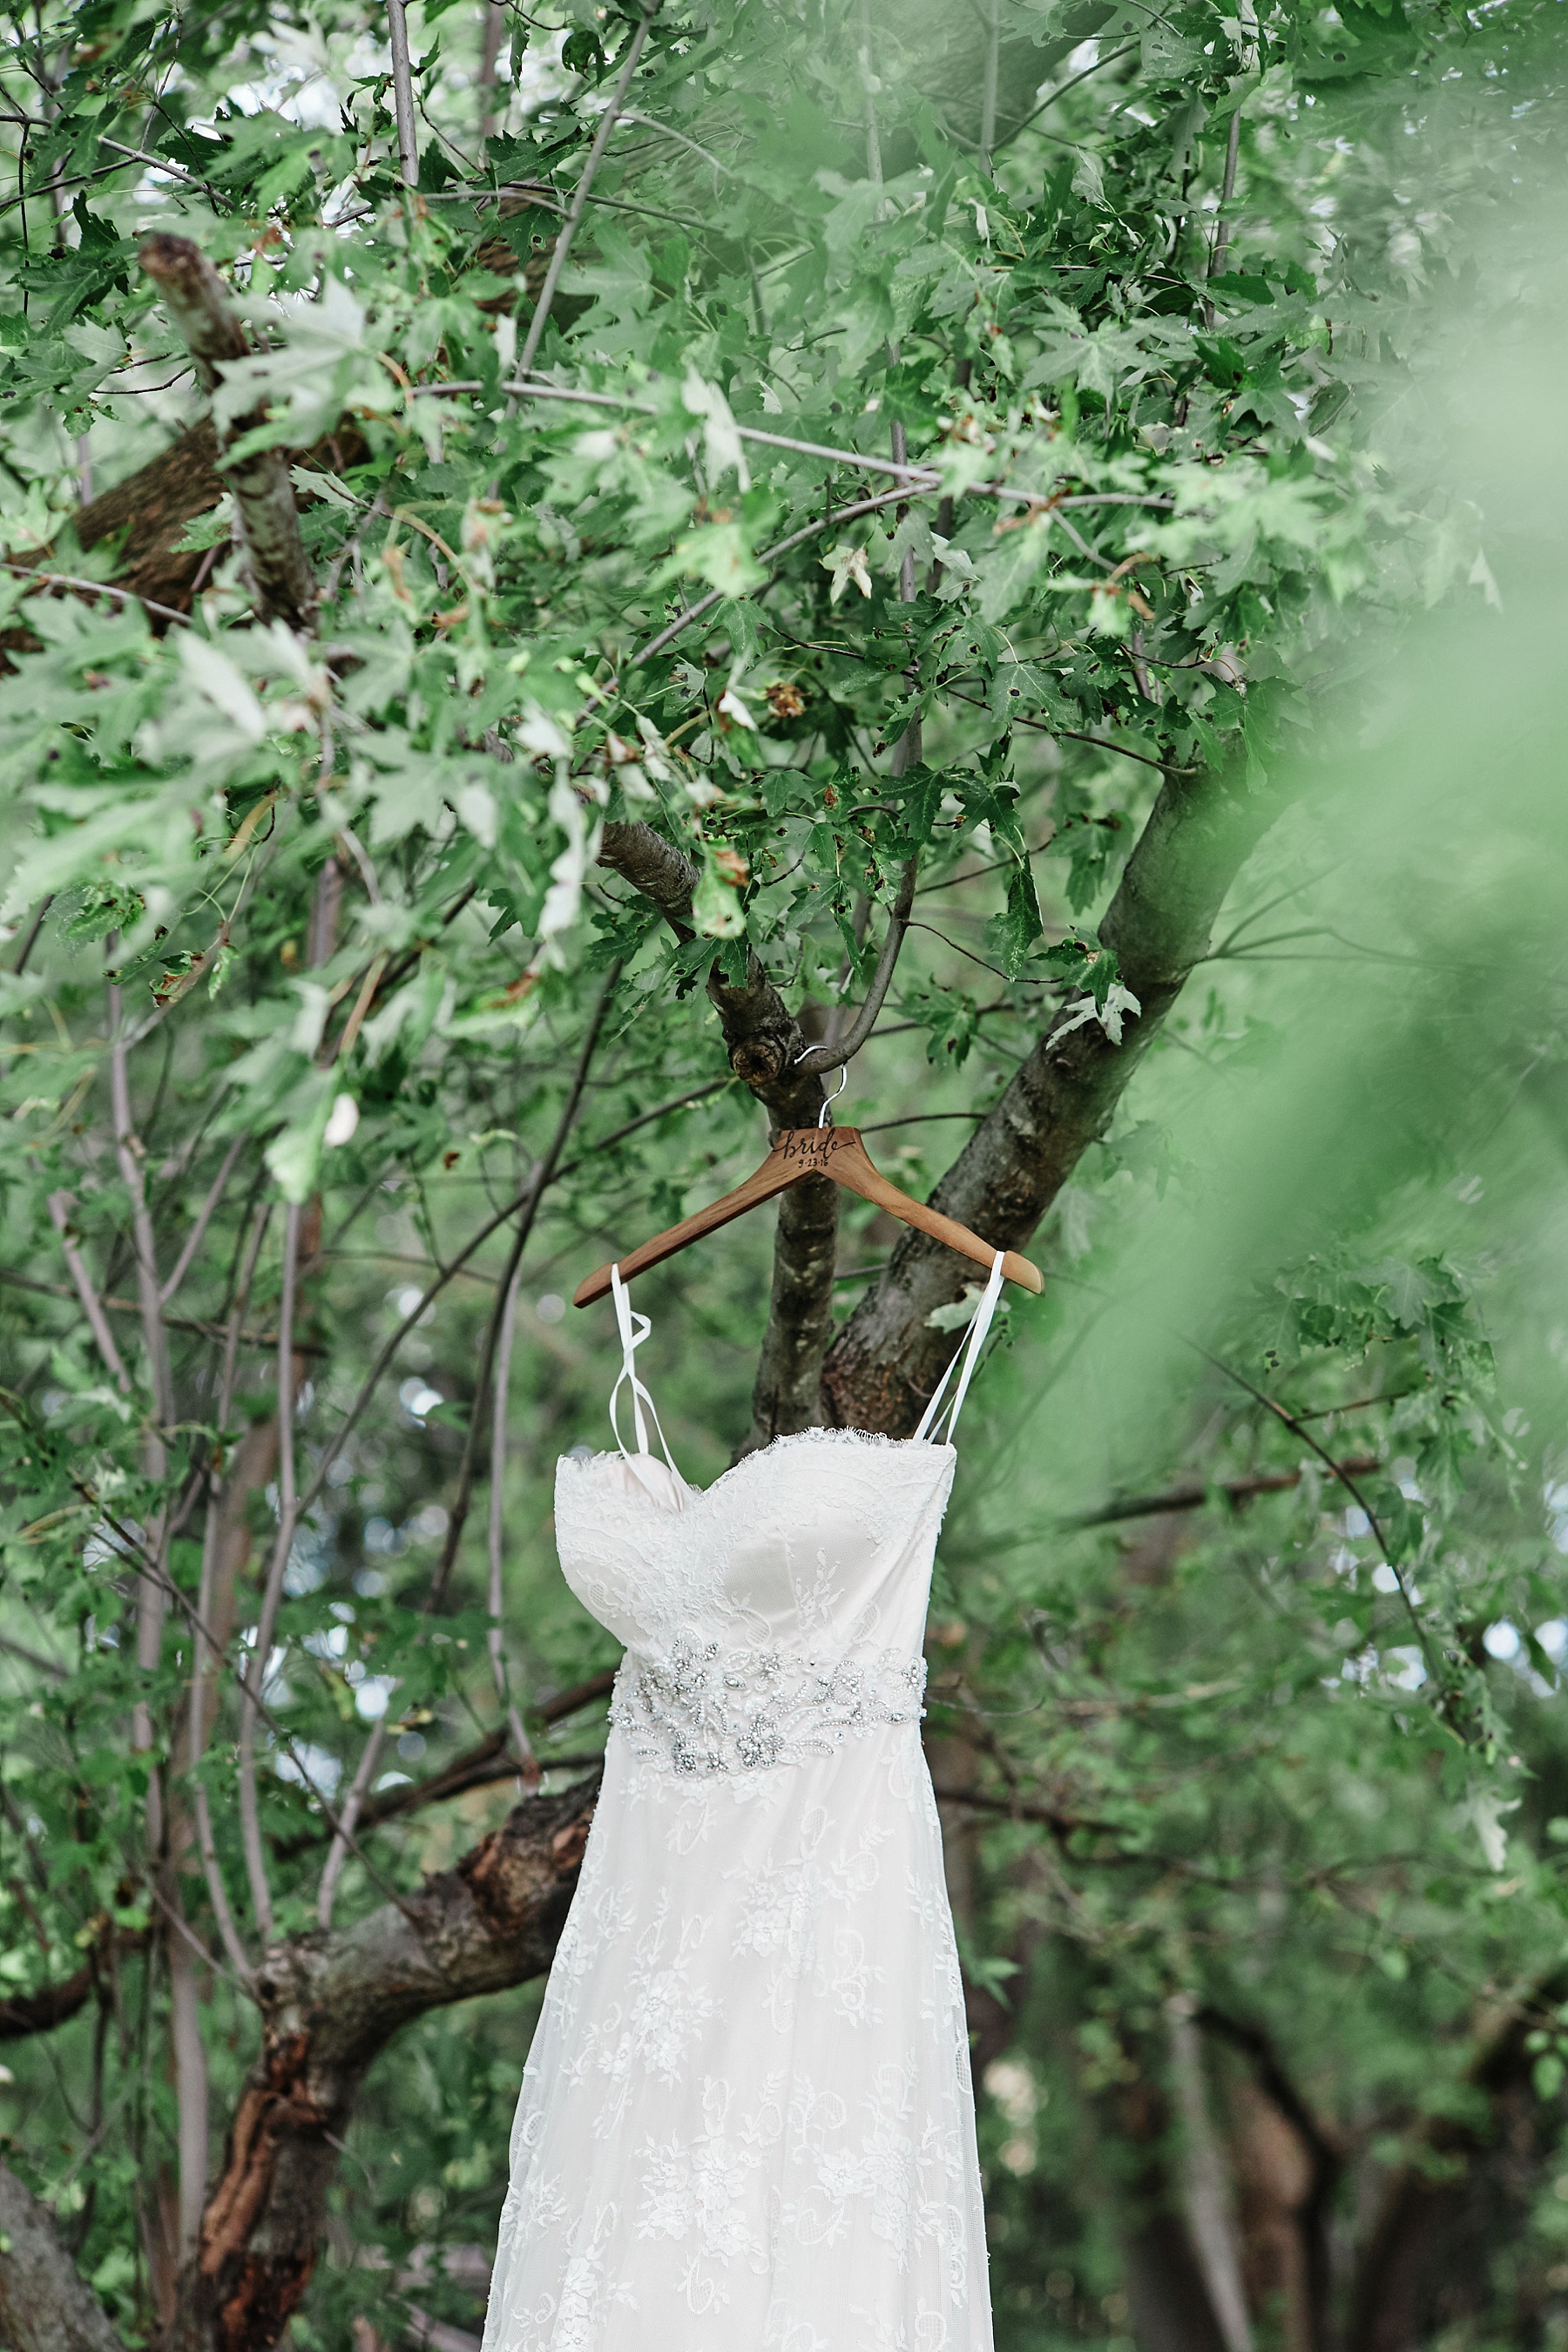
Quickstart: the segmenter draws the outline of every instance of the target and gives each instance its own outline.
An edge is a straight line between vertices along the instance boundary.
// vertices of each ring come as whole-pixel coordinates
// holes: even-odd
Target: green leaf
[[[708,582],[727,597],[741,597],[763,584],[768,574],[753,555],[743,527],[734,520],[703,525],[677,542],[673,560],[661,575],[662,579],[691,573]]]
[[[331,1071],[314,1071],[293,1090],[289,1124],[267,1144],[263,1157],[286,1202],[301,1203],[312,1191],[321,1158],[323,1135],[340,1084]]]

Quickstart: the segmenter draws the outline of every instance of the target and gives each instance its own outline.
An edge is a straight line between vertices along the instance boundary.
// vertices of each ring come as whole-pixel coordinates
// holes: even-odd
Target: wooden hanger
[[[995,1249],[964,1226],[911,1198],[879,1173],[867,1152],[859,1130],[850,1126],[784,1129],[763,1164],[740,1186],[617,1261],[622,1280],[626,1281],[810,1175],[826,1175],[911,1226],[920,1229],[988,1269],[994,1262]],[[1032,1263],[1015,1252],[1005,1253],[1003,1270],[1009,1279],[1035,1294],[1043,1291],[1043,1276]],[[607,1263],[579,1285],[573,1303],[584,1307],[610,1291],[612,1268]]]

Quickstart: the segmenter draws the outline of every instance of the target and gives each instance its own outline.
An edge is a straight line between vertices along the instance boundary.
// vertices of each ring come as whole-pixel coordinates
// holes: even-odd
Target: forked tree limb
[[[275,446],[225,463],[222,469],[233,490],[252,596],[260,619],[280,618],[297,631],[310,628],[317,601],[316,583],[303,547],[287,450]],[[231,306],[226,286],[207,257],[192,240],[161,233],[148,238],[140,252],[141,266],[157,286],[172,320],[189,349],[204,390],[211,396],[226,366],[246,356],[251,347],[242,323]],[[216,431],[220,452],[226,453],[265,419],[263,408],[230,420]]]
[[[1003,1248],[1022,1249],[1089,1145],[1104,1134],[1134,1072],[1208,942],[1212,924],[1236,874],[1280,805],[1277,797],[1249,786],[1240,760],[1230,768],[1191,778],[1166,778],[1100,929],[1100,940],[1118,956],[1122,981],[1142,1006],[1114,1045],[1096,1021],[1068,1029],[1074,1006],[1063,1006],[931,1195],[931,1204]],[[839,1334],[823,1368],[826,1414],[833,1423],[900,1435],[910,1434],[955,1347],[952,1334],[931,1328],[927,1318],[959,1296],[965,1270],[942,1245],[911,1231],[900,1241],[886,1269]]]
[[[401,1906],[386,1903],[346,1929],[292,1937],[268,1953],[256,1984],[263,2019],[263,2044],[237,2105],[219,2179],[206,2204],[199,2252],[182,2275],[178,2309],[161,2352],[272,2352],[309,2285],[319,2253],[345,2130],[366,2071],[399,2028],[432,2010],[518,1985],[547,1970],[569,1906],[596,1800],[597,1781],[588,1780],[555,1796],[529,1798],[451,1870],[430,1876]],[[108,2338],[82,2339],[83,2352],[110,2352]]]

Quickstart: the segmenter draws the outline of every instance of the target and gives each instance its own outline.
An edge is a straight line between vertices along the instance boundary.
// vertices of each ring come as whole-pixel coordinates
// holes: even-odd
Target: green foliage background
[[[280,1925],[312,1918],[327,1790],[352,1774],[379,1695],[417,1779],[497,1722],[480,1498],[440,1609],[427,1613],[505,1234],[436,1280],[514,1198],[558,1118],[598,992],[612,990],[584,1104],[528,1249],[513,1371],[504,1519],[510,1686],[525,1707],[615,1662],[560,1581],[549,1532],[556,1454],[598,1442],[613,1364],[607,1310],[561,1311],[600,1260],[742,1172],[761,1153],[756,1106],[729,1079],[701,979],[749,941],[795,1004],[858,1001],[880,933],[879,908],[917,849],[927,896],[848,1100],[883,1167],[921,1192],[1077,991],[1116,1017],[1095,925],[1163,774],[1244,761],[1283,809],[1115,1127],[1040,1236],[1044,1297],[1016,1299],[965,1419],[963,1475],[942,1545],[931,1648],[933,1750],[966,1963],[984,2018],[983,2127],[1000,2345],[1137,2335],[1128,2218],[1148,2194],[1140,2086],[1164,2084],[1183,2002],[1265,2034],[1337,2151],[1337,2295],[1377,2194],[1479,2110],[1476,2052],[1500,2018],[1534,2036],[1528,2158],[1431,2341],[1568,2343],[1568,2207],[1554,2189],[1564,2002],[1561,130],[1551,10],[999,8],[1007,65],[989,159],[980,91],[984,32],[969,8],[666,7],[539,355],[595,414],[512,382],[530,257],[556,232],[628,22],[593,9],[512,16],[500,125],[482,139],[479,12],[458,3],[413,16],[423,105],[417,200],[398,192],[381,24],[331,5],[298,20],[239,5],[12,15],[1,71],[18,194],[0,215],[10,673],[0,683],[14,971],[1,977],[5,1993],[157,1916],[143,1861],[150,1759],[166,1767],[191,1661],[173,1612],[158,1664],[135,1666],[124,1528],[147,1528],[273,1407],[273,1356],[246,1344],[226,1428],[215,1423],[221,1336],[259,1231],[247,1333],[274,1333],[285,1206],[320,1200],[299,1422],[302,1482],[320,1491],[288,1579],[263,1825],[279,1851]],[[194,236],[231,274],[258,335],[236,413],[272,401],[271,438],[296,450],[307,542],[324,586],[319,640],[255,625],[222,531],[192,626],[37,589],[37,549],[71,578],[110,576],[72,542],[84,468],[101,485],[200,413],[183,350],[135,264],[151,225]],[[423,2249],[421,2308],[476,2325],[472,2266],[428,2280],[432,2250],[485,2247],[531,2015],[530,1995],[426,2019],[372,2080],[297,2339],[408,2326],[398,2275]],[[5,2152],[54,2203],[122,2325],[151,2324],[148,2203],[175,2131],[159,1967],[131,1953],[77,2021],[9,2063]],[[756,1219],[645,1278],[648,1375],[682,1466],[706,1480],[742,1439],[764,1311],[769,1234]],[[110,1378],[72,1289],[50,1196],[110,1301],[133,1291],[131,1195],[106,1092],[111,1040],[127,1041],[140,1175],[167,1276],[226,1153],[235,1170],[170,1310],[176,1407],[160,1476],[135,1315],[111,1309],[128,1383]],[[701,872],[698,937],[682,946],[592,861],[602,820],[647,819]],[[506,1809],[508,1784],[377,1832],[375,1869],[395,1885],[452,1858]],[[248,2012],[219,1969],[205,2007],[216,2116],[250,2054]],[[879,494],[852,454],[885,458],[894,425],[940,490],[814,528]],[[242,1907],[226,1710],[204,1763],[231,1900]],[[1243,2176],[1247,2067],[1215,2039],[1210,2098]],[[308,917],[324,860],[348,877],[336,943],[311,965]],[[842,1241],[842,1314],[889,1234],[859,1211]],[[1082,1525],[1104,1507],[1196,1486],[1201,1507]],[[538,1746],[564,1777],[599,1743],[592,1715]],[[199,1570],[199,1513],[170,1539],[168,1573],[188,1596]],[[736,424],[851,454],[829,462],[740,439]],[[923,759],[895,775],[888,749],[918,711]],[[1260,2288],[1260,2346],[1289,2339],[1284,2305]],[[405,1336],[330,1463],[378,1350]],[[350,1863],[342,1914],[378,1899]]]

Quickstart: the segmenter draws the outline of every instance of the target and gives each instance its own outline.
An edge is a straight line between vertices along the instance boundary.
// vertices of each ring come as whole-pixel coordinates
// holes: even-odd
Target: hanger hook
[[[832,1125],[831,1106],[845,1091],[847,1081],[847,1064],[840,1066],[839,1084],[832,1095],[825,1099],[818,1115],[817,1125],[819,1129]]]

